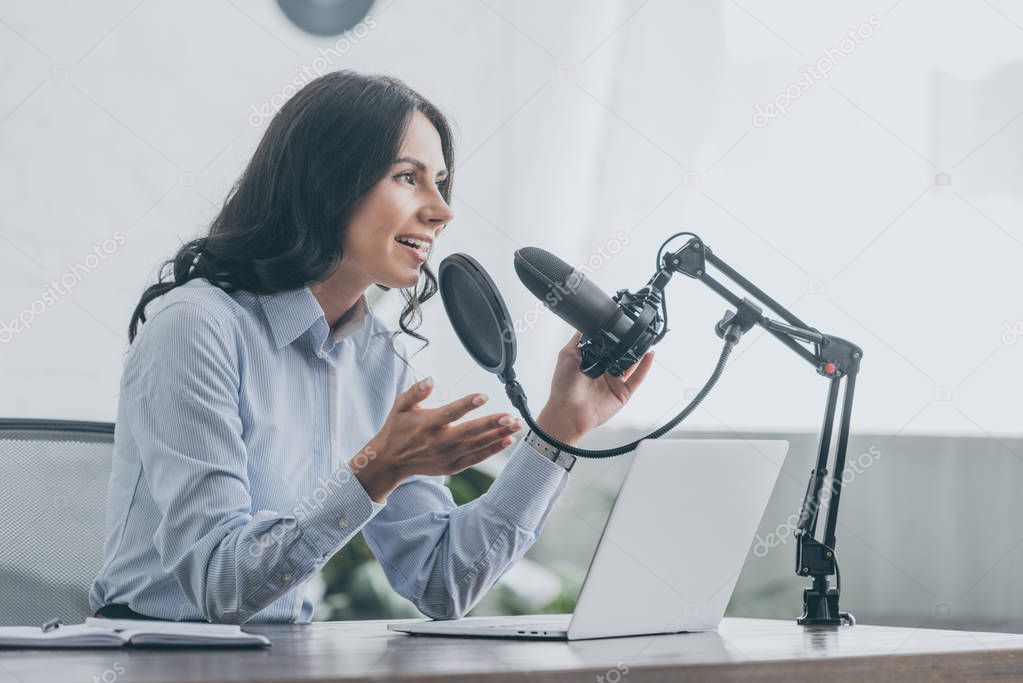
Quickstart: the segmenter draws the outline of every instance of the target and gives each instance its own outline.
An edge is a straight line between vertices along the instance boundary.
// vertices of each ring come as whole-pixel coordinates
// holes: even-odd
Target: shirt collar
[[[335,325],[330,337],[335,341],[339,341],[353,334],[364,327],[367,317],[370,312],[368,303],[365,294],[362,294],[352,308],[341,317]]]
[[[365,295],[361,295],[358,301],[335,325],[333,332],[328,331],[324,313],[319,303],[308,287],[258,297],[264,310],[276,348],[280,349],[290,344],[312,328],[316,338],[312,340],[315,348],[333,347],[336,343],[349,336],[365,326],[370,310]]]

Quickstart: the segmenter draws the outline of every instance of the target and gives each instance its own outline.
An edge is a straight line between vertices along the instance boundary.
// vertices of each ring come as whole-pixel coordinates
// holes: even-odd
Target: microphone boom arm
[[[702,282],[733,306],[715,326],[715,332],[725,343],[712,375],[681,412],[649,434],[619,447],[596,450],[579,448],[559,441],[536,424],[528,408],[525,393],[510,364],[498,372],[508,396],[532,430],[547,442],[569,454],[588,458],[607,458],[631,452],[644,440],[660,438],[691,414],[716,384],[736,343],[754,326],[760,326],[816,369],[829,383],[816,463],[810,475],[794,534],[797,538],[795,574],[812,578],[812,586],[803,590],[803,615],[796,621],[801,625],[837,625],[856,622],[851,614],[839,611],[841,576],[835,552],[835,537],[856,378],[863,351],[847,340],[824,334],[812,328],[718,257],[698,236],[688,231],[671,235],[658,250],[654,275],[639,291],[619,290],[612,299],[618,308],[616,315],[580,339],[581,372],[596,379],[606,372],[619,377],[668,332],[665,287],[677,272]],[[753,298],[740,297],[708,273],[708,265],[717,269]],[[687,243],[674,252],[664,253],[665,246],[675,238],[689,236]],[[821,540],[816,540],[821,505],[828,506]],[[844,379],[844,390],[836,440],[834,436],[839,392]],[[780,322],[764,315],[765,308],[782,318]],[[829,472],[833,441],[836,441],[833,469]],[[627,319],[631,323],[622,329],[617,323]],[[835,587],[829,587],[829,577],[835,575]]]
[[[855,385],[863,350],[846,340],[823,334],[809,326],[728,265],[695,235],[675,252],[664,254],[657,273],[651,280],[651,286],[663,287],[674,273],[680,273],[702,282],[734,306],[716,326],[717,335],[737,342],[743,333],[758,325],[813,365],[818,373],[829,380],[824,418],[819,441],[816,465],[811,473],[794,534],[797,539],[795,570],[797,575],[811,577],[814,584],[803,591],[803,615],[796,621],[802,625],[839,625],[843,622],[856,623],[851,614],[839,611],[841,578],[835,551],[837,519],[847,450]],[[759,306],[748,298],[740,298],[707,272],[708,264],[717,269],[786,322],[779,322],[766,317]],[[845,385],[832,473],[830,493],[826,488],[839,390],[843,379]],[[816,538],[820,506],[827,504],[827,516],[822,541]],[[833,574],[837,585],[831,589],[828,578]],[[800,342],[812,343],[811,351]]]

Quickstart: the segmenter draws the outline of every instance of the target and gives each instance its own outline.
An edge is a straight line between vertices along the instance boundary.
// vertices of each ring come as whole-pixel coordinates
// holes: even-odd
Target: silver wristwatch
[[[566,470],[570,472],[576,460],[576,457],[560,449],[556,448],[544,440],[531,429],[524,438],[524,441],[545,457],[564,468]]]

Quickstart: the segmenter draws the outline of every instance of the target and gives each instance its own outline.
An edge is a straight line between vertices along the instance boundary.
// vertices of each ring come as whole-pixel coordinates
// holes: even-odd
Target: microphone
[[[526,247],[516,250],[514,257],[514,268],[521,282],[555,314],[581,333],[579,348],[582,356],[581,371],[593,379],[607,372],[618,377],[640,359],[652,345],[660,341],[666,331],[664,317],[658,309],[663,300],[661,289],[650,284],[634,294],[622,289],[611,297],[579,271],[553,254],[537,247]]]
[[[620,377],[668,333],[664,287],[676,272],[699,278],[705,274],[704,251],[696,235],[684,231],[668,238],[657,252],[658,271],[635,293],[622,289],[612,297],[571,266],[543,249],[528,247],[515,251],[514,268],[525,286],[549,308],[581,333],[578,347],[581,358],[580,370],[594,380],[606,372]],[[511,402],[539,438],[571,455],[595,458],[607,458],[631,452],[645,439],[660,438],[691,414],[717,382],[740,333],[756,323],[764,324],[763,316],[735,314],[720,323],[726,342],[712,376],[679,414],[646,436],[619,447],[596,450],[579,448],[562,442],[545,432],[531,417],[525,392],[516,378],[514,367],[517,345],[513,323],[500,292],[481,264],[467,254],[455,253],[442,260],[437,271],[438,288],[452,326],[464,347],[484,370],[496,374]],[[664,254],[664,247],[673,239],[688,234],[693,239],[678,252]],[[715,283],[713,287],[731,301],[731,294]],[[800,330],[779,325],[778,331]]]

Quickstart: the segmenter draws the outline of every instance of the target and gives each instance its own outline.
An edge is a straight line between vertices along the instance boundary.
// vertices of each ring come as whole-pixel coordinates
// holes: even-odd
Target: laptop
[[[660,439],[643,441],[635,451],[632,462],[610,512],[572,614],[539,615],[507,617],[470,617],[454,620],[423,620],[389,624],[387,629],[415,635],[430,635],[551,640],[573,640],[716,630],[724,614],[788,450],[787,440],[726,440]]]

